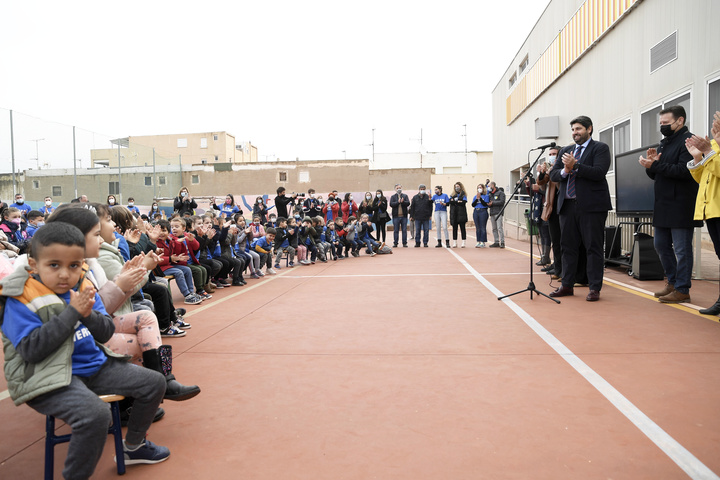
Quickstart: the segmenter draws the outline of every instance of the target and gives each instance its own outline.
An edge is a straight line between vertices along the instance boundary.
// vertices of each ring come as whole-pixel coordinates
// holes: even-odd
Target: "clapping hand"
[[[129,243],[137,244],[141,237],[141,232],[137,229],[130,229],[125,231],[124,237],[128,243]]]
[[[639,162],[642,166],[646,168],[650,168],[654,162],[659,160],[662,153],[658,154],[656,148],[649,148],[646,153],[647,158],[640,156],[639,158]]]
[[[569,173],[577,162],[577,159],[570,153],[565,153],[562,157],[562,162],[565,168],[566,173]]]
[[[71,289],[70,292],[70,305],[80,314],[81,318],[87,318],[92,312],[92,308],[95,303],[95,295],[96,291],[93,287],[88,287],[78,292]]]
[[[159,225],[156,225],[150,229],[147,230],[146,234],[151,242],[154,244],[156,243],[159,237],[161,229]]]

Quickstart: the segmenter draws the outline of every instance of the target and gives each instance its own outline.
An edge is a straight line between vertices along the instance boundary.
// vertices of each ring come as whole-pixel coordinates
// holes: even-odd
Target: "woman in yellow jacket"
[[[720,112],[716,112],[711,132],[713,137],[712,141],[695,136],[686,141],[686,145],[694,160],[687,165],[694,179],[698,182],[699,186],[696,202],[694,220],[704,220],[713,243],[716,254],[720,260],[720,129]],[[700,313],[710,315],[720,315],[720,296],[715,304],[706,309],[701,309]]]

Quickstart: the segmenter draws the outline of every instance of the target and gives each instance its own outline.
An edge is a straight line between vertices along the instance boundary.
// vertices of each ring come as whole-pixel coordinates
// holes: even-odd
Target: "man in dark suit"
[[[575,145],[571,145],[562,149],[550,173],[550,179],[559,185],[557,204],[561,229],[562,263],[562,286],[550,294],[552,298],[572,295],[581,243],[587,252],[587,275],[590,290],[586,298],[587,302],[599,300],[603,277],[604,261],[603,241],[604,237],[604,227],[608,212],[612,207],[606,175],[611,163],[610,151],[606,144],[592,140],[593,127],[591,118],[581,116],[572,120],[570,124]]]
[[[640,157],[639,162],[646,170],[647,175],[654,180],[654,209],[653,213],[654,245],[662,264],[667,280],[665,287],[654,295],[663,303],[676,303],[689,302],[693,262],[693,252],[692,243],[694,226],[702,226],[702,221],[693,221],[698,187],[686,165],[694,159],[685,146],[685,141],[693,136],[685,125],[686,111],[682,106],[672,106],[660,111],[659,118],[661,133],[664,137],[657,149],[653,148],[648,149],[646,158]]]

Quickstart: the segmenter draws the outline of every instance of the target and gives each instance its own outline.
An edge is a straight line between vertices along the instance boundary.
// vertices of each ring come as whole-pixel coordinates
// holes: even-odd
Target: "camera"
[[[293,192],[293,194],[291,195],[303,198],[307,195],[303,192],[299,193]]]

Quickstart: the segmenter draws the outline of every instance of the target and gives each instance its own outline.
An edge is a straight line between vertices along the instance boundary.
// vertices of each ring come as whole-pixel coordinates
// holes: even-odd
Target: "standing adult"
[[[193,216],[195,208],[197,208],[197,204],[193,198],[189,193],[187,187],[183,186],[179,191],[177,196],[174,200],[174,211],[182,217],[186,212]]]
[[[308,217],[313,218],[320,215],[322,211],[322,207],[319,201],[316,197],[316,193],[315,189],[311,188],[308,191],[308,197],[304,200],[303,205],[303,211],[304,217]]]
[[[371,205],[372,213],[372,220],[375,225],[376,237],[376,241],[385,243],[386,239],[386,225],[390,217],[387,211],[388,203],[387,199],[384,195],[382,190],[378,189],[375,194],[375,198],[373,200]]]
[[[420,247],[421,235],[424,247],[428,247],[429,233],[431,226],[431,221],[433,209],[433,201],[426,191],[426,185],[420,184],[418,193],[413,197],[409,212],[410,217],[415,223],[415,248]]]
[[[553,262],[545,268],[546,273],[553,276],[553,279],[559,279],[562,271],[561,231],[560,226],[559,217],[557,213],[557,200],[559,189],[557,183],[550,180],[549,173],[557,160],[557,155],[561,148],[557,146],[549,148],[547,158],[545,163],[540,166],[538,178],[538,184],[546,187],[545,203],[541,217],[543,221],[547,222],[551,243],[551,248],[553,255]]]
[[[347,223],[350,216],[354,216],[357,218],[358,207],[356,202],[353,199],[353,194],[349,192],[345,194],[344,200],[341,206],[342,217],[344,222]]]
[[[434,205],[434,218],[436,227],[437,243],[436,248],[442,247],[442,233],[444,230],[446,245],[448,248],[450,247],[448,230],[447,225],[448,218],[447,211],[447,206],[449,205],[450,199],[447,194],[444,194],[442,190],[442,186],[435,186],[435,193],[432,198]]]
[[[51,197],[47,196],[44,199],[44,206],[40,208],[39,212],[42,212],[45,217],[46,217],[53,213],[56,209],[53,205],[53,201]]]
[[[257,196],[255,204],[254,202],[253,209],[252,218],[259,217],[260,219],[260,224],[264,226],[267,221],[267,215],[268,209],[266,205],[262,196]]]
[[[133,197],[129,197],[128,200],[128,204],[127,206],[128,210],[135,214],[140,215],[140,211],[138,207],[135,204],[135,200]]]
[[[541,246],[541,259],[535,264],[539,266],[544,266],[550,263],[549,257],[551,248],[551,242],[549,228],[546,222],[542,220],[542,212],[545,201],[546,187],[533,180],[532,175],[528,175],[525,179],[525,186],[527,194],[530,196],[531,200],[529,215],[531,225],[537,225]],[[545,167],[544,163],[538,167],[538,177]]]
[[[473,199],[472,203],[473,209],[473,218],[476,230],[476,248],[485,248],[487,240],[487,231],[486,226],[488,218],[488,207],[489,197],[484,183],[477,186],[477,193]]]
[[[647,175],[654,180],[654,208],[653,213],[654,245],[662,264],[667,281],[665,287],[654,294],[662,303],[678,303],[690,301],[690,294],[693,260],[692,240],[694,227],[703,225],[693,220],[698,186],[686,164],[694,159],[685,146],[685,141],[693,136],[685,125],[686,111],[682,106],[671,106],[661,111],[659,115],[660,130],[664,138],[657,149],[651,148],[646,151],[647,158],[640,156],[639,162],[646,170]]]
[[[494,181],[489,183],[489,192],[490,202],[488,202],[489,208],[489,213],[494,241],[495,242],[488,247],[492,248],[505,248],[504,237],[503,216],[501,212],[505,203],[505,194],[503,190],[498,188]]]
[[[117,200],[115,196],[116,195],[109,194],[106,199],[106,203],[108,207],[112,207],[116,205],[117,205]]]
[[[16,208],[21,211],[22,216],[26,219],[28,213],[33,209],[25,203],[24,196],[19,193],[15,195],[15,202],[9,206],[12,208]]]
[[[713,243],[716,255],[720,258],[720,128],[720,112],[715,112],[711,132],[714,140],[710,142],[695,135],[685,143],[694,159],[687,164],[693,178],[700,184],[695,205],[694,220],[705,220],[707,229]],[[711,315],[720,315],[720,295],[714,305],[698,311],[702,314]]]
[[[286,188],[282,187],[278,187],[276,191],[277,195],[274,200],[275,207],[277,212],[278,218],[289,218],[288,211],[288,205],[292,205],[297,197],[297,194],[295,193],[291,196],[286,196]]]
[[[400,231],[402,231],[402,241],[403,247],[407,247],[407,236],[408,214],[408,209],[410,205],[410,200],[407,194],[402,193],[402,184],[396,184],[395,189],[396,193],[390,197],[390,205],[393,219],[394,237],[394,241],[393,246],[397,248]]]
[[[587,276],[590,290],[586,298],[587,301],[599,301],[603,279],[604,257],[603,243],[605,222],[608,210],[612,208],[606,175],[610,165],[610,151],[605,143],[594,141],[591,137],[593,130],[592,120],[586,116],[579,116],[570,122],[574,144],[564,148],[559,153],[561,160],[556,162],[550,173],[550,179],[559,184],[558,207],[560,218],[563,271],[562,272],[562,285],[550,294],[551,298],[572,295],[579,254],[579,245],[584,245],[587,252]]]
[[[216,203],[216,197],[211,197],[210,202],[212,209],[219,211],[221,217],[228,219],[237,213],[243,213],[242,209],[237,206],[232,194],[228,193],[225,198],[224,202],[219,207]]]
[[[461,248],[465,248],[466,238],[466,224],[468,220],[466,204],[467,204],[467,195],[464,186],[460,181],[454,184],[454,191],[449,201],[450,207],[450,222],[452,226],[453,236],[453,248],[457,248],[457,240],[458,226],[460,230],[462,242]]]

